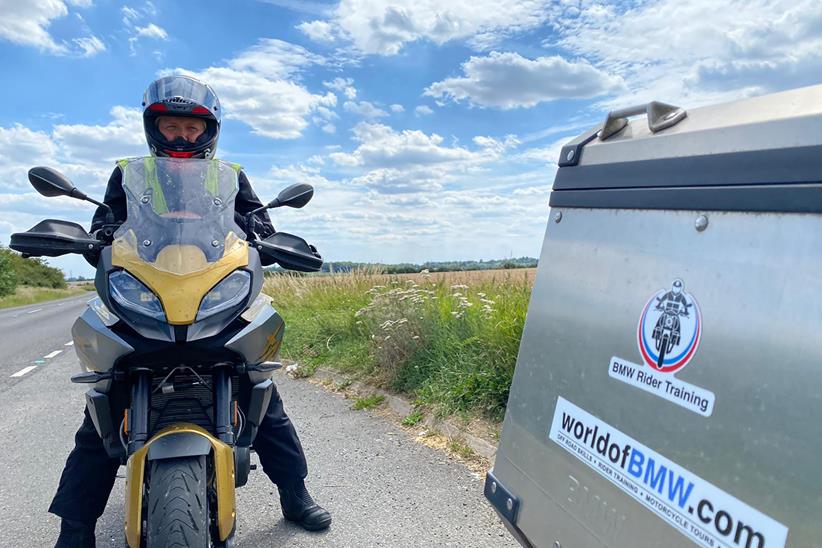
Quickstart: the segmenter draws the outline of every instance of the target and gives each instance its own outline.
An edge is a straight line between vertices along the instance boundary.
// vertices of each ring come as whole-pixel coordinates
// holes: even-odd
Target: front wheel
[[[669,336],[667,333],[662,335],[659,350],[659,354],[657,362],[657,368],[662,370],[664,360],[668,349],[669,343]]]
[[[205,548],[209,546],[209,518],[206,485],[207,487],[206,456],[192,456],[151,461],[150,476],[148,483],[148,499],[146,538],[146,548]]]

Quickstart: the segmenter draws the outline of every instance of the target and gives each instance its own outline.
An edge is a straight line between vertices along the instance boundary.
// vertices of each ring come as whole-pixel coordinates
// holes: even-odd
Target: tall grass
[[[462,413],[479,414],[500,420],[504,413],[533,280],[534,270],[507,270],[486,272],[401,275],[392,276],[366,271],[315,277],[275,276],[267,279],[264,289],[274,300],[274,305],[287,321],[283,356],[300,362],[310,370],[320,365],[355,373],[375,384],[385,386],[412,395],[419,403],[430,406],[442,414]]]
[[[85,286],[75,286],[64,289],[60,289],[40,287],[18,286],[14,293],[0,298],[0,309],[26,305],[64,298],[85,293],[89,291]],[[90,295],[89,299],[93,298]]]

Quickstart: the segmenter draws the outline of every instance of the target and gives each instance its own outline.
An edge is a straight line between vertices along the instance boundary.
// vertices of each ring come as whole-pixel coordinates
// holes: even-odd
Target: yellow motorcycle
[[[82,254],[97,267],[95,285],[98,295],[71,328],[83,372],[73,376],[72,382],[93,384],[86,394],[87,407],[108,454],[126,463],[125,536],[129,547],[233,547],[236,518],[235,488],[246,484],[250,468],[250,447],[270,401],[273,387],[272,377],[285,324],[261,290],[264,264],[278,263],[283,268],[307,272],[320,270],[323,261],[316,249],[295,235],[279,232],[260,240],[253,231],[253,213],[281,206],[301,208],[314,196],[311,185],[299,184],[286,188],[273,201],[244,217],[236,216],[234,204],[238,188],[238,166],[221,161],[149,157],[121,161],[128,219],[118,226],[109,209],[108,223],[92,237],[77,223],[45,219],[27,232],[12,235],[10,247],[29,256],[58,256],[70,253]],[[50,168],[37,167],[28,172],[33,188],[45,196],[65,195],[103,205],[80,192],[68,179]]]

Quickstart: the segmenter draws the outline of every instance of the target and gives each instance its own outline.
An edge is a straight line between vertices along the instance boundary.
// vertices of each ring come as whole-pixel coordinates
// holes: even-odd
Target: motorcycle
[[[87,196],[56,170],[39,166],[29,171],[29,181],[44,196],[69,196],[107,208],[107,223],[92,236],[76,223],[46,219],[26,232],[13,234],[9,246],[27,256],[59,256],[70,253],[81,254],[96,267],[95,286],[98,294],[71,329],[82,372],[72,377],[72,382],[94,385],[85,393],[88,411],[109,455],[126,463],[125,536],[128,546],[154,548],[172,546],[233,547],[236,519],[235,489],[247,483],[250,468],[250,448],[272,396],[276,359],[283,339],[284,321],[271,305],[271,298],[261,293],[264,264],[279,264],[282,268],[305,272],[319,271],[323,258],[302,238],[281,231],[261,240],[254,231],[254,213],[281,206],[301,208],[314,196],[312,186],[298,183],[283,190],[274,200],[242,217],[235,214],[239,167],[222,161],[149,157],[120,161],[127,209],[126,221],[118,225],[109,207]]]
[[[680,315],[687,315],[687,308],[682,308],[679,303],[668,300],[663,307],[660,303],[655,309],[663,311],[662,312],[653,330],[652,336],[655,341],[656,350],[658,351],[657,368],[662,370],[665,357],[679,344],[681,336],[680,321]]]

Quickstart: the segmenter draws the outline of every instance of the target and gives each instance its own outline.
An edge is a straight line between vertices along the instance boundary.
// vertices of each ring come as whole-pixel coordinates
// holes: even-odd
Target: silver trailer
[[[686,111],[660,102],[612,113],[603,124],[563,147],[550,201],[551,209],[495,465],[486,480],[485,495],[523,546],[566,548],[606,546],[616,548],[693,546],[762,548],[822,546],[822,214],[822,85]]]

